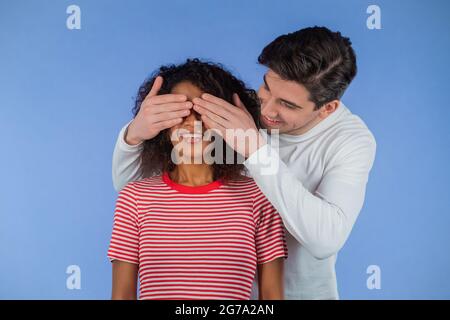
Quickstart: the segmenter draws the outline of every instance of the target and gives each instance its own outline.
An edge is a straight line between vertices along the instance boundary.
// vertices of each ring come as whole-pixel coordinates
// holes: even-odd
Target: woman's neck
[[[173,171],[169,173],[171,180],[179,184],[190,186],[199,186],[208,184],[214,181],[213,170],[211,166],[207,164],[179,164]]]

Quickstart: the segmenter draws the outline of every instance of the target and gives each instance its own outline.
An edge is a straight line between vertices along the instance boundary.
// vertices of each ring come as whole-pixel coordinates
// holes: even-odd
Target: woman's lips
[[[203,139],[203,135],[198,133],[184,133],[179,136],[184,140],[182,141],[184,141],[188,143],[193,144],[201,142]]]

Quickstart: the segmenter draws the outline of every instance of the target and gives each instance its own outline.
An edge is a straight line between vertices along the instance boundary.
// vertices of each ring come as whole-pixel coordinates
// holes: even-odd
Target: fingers
[[[234,93],[233,96],[233,101],[236,106],[246,112],[247,112],[247,108],[244,105],[240,99],[239,95],[236,93]]]
[[[224,106],[215,104],[215,103],[204,100],[203,99],[195,98],[194,100],[193,98],[194,106],[194,110],[201,114],[207,110],[225,119],[229,120],[233,118],[233,113],[230,112],[229,109],[225,108]],[[200,105],[200,108],[196,107]]]
[[[202,99],[216,105],[220,106],[228,111],[232,114],[236,114],[236,106],[222,99],[207,93],[205,93],[202,95]]]
[[[168,112],[184,110],[189,110],[191,109],[193,105],[192,103],[188,101],[188,102],[175,103],[170,103],[159,105],[151,105],[150,110],[151,108],[151,113],[156,114]]]
[[[213,120],[207,116],[202,114],[201,119],[207,129],[211,129],[218,133],[219,135],[223,137],[225,133],[226,128],[221,125]]]
[[[151,103],[158,104],[170,102],[182,102],[187,100],[187,97],[185,95],[177,94],[172,94],[158,95],[163,83],[163,77],[161,76],[157,76],[154,81],[154,82],[150,91],[147,95],[145,99],[145,100],[149,100],[150,99],[155,101]]]
[[[161,76],[157,76],[149,93],[146,98],[148,97],[152,97],[157,95],[159,91],[160,90],[163,83],[163,79]]]
[[[160,113],[153,116],[153,119],[154,123],[162,122],[163,121],[170,120],[178,118],[182,118],[187,116],[190,114],[190,110],[183,110],[179,111],[176,111]]]
[[[160,95],[149,97],[151,98],[147,101],[150,101],[150,103],[155,105],[160,104],[175,102],[184,102],[187,100],[187,96],[186,95],[176,94],[163,94],[165,95]]]
[[[158,122],[153,125],[154,128],[160,131],[164,130],[165,129],[170,128],[182,122],[184,120],[181,118],[174,118],[176,119],[172,119]]]
[[[212,112],[207,109],[197,105],[195,105],[194,108],[195,112],[196,111],[203,116],[205,116],[224,127],[228,127],[228,121],[220,116]]]

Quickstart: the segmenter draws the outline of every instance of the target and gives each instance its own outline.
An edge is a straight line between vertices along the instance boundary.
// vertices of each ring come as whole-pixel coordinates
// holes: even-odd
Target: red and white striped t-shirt
[[[287,257],[287,249],[282,221],[275,209],[262,193],[252,178],[244,177],[222,184],[219,180],[197,188],[174,183],[167,173],[161,176],[153,177],[130,183],[123,188],[119,194],[116,205],[113,230],[108,255],[111,261],[115,259],[139,265],[140,299],[250,299],[251,289],[257,265],[268,262],[280,257]]]

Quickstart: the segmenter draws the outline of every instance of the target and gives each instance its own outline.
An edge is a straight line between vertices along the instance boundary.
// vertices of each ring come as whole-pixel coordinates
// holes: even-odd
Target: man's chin
[[[260,125],[262,129],[266,130],[269,134],[278,133],[283,133],[283,127],[282,125],[276,126],[270,126],[263,121],[260,121]]]
[[[279,134],[283,133],[283,132],[282,128],[278,127],[272,127],[262,126],[262,129],[266,130],[268,134]]]

